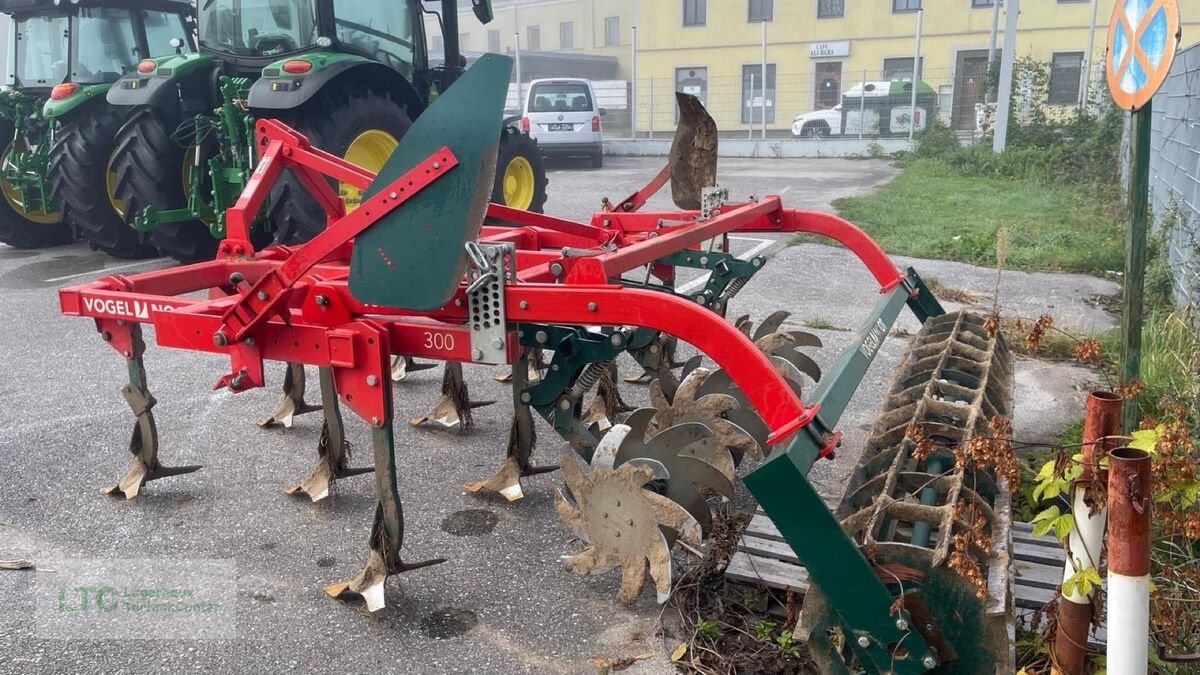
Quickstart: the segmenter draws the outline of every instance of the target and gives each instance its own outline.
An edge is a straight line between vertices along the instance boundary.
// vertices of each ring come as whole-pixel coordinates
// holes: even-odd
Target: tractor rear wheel
[[[502,132],[494,187],[491,201],[515,208],[539,213],[543,212],[547,196],[548,180],[541,152],[536,140],[515,128],[507,127]]]
[[[189,182],[196,152],[183,147],[173,137],[181,122],[172,115],[150,106],[136,108],[117,134],[115,153],[112,166],[116,174],[115,196],[124,204],[125,223],[132,224],[136,216],[150,206],[163,210],[182,208],[188,203]],[[207,261],[215,258],[218,242],[204,222],[192,219],[187,221],[159,223],[149,234],[149,241],[164,254],[183,262]]]
[[[73,239],[73,234],[70,228],[62,221],[61,214],[56,212],[27,212],[20,192],[0,174],[0,193],[3,197],[0,201],[0,242],[17,248],[32,249],[51,247],[70,243]],[[11,122],[3,121],[0,125],[0,138],[11,139],[15,137],[15,128]],[[7,166],[13,143],[9,141],[7,145],[0,149],[0,167]]]
[[[78,231],[83,239],[95,248],[119,258],[137,259],[155,256],[157,252],[146,240],[146,236],[126,225],[121,204],[114,194],[117,180],[112,168],[116,136],[124,121],[124,110],[106,105],[94,105],[62,126],[56,145],[52,150],[48,174],[53,199],[61,205],[64,220]]]
[[[373,172],[380,171],[411,126],[405,107],[386,96],[372,91],[333,88],[322,93],[319,99],[286,120],[295,128],[308,137],[313,146],[335,155]],[[306,242],[324,230],[326,225],[326,213],[291,172],[285,172],[272,190],[270,215],[277,243],[293,244]],[[362,203],[362,191],[347,184],[333,185],[350,213]]]

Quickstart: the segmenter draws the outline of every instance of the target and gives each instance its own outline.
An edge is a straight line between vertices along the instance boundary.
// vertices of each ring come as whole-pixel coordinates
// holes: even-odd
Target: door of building
[[[813,109],[818,110],[830,109],[840,103],[842,88],[841,82],[842,76],[842,62],[820,62],[816,64],[814,103]]]
[[[988,50],[958,51],[952,121],[955,129],[973,131],[976,127],[976,104],[984,102],[987,84]]]

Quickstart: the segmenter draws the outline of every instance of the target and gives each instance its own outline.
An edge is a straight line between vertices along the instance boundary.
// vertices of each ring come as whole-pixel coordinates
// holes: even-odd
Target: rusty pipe
[[[1092,503],[1099,490],[1087,489],[1105,478],[1097,460],[1107,455],[1113,444],[1112,440],[1120,431],[1123,398],[1111,391],[1093,391],[1086,398],[1082,444],[1082,473],[1074,485],[1072,498],[1074,522],[1068,541],[1070,556],[1064,565],[1063,584],[1080,570],[1091,568],[1099,569],[1107,513],[1102,501],[1098,504]],[[1053,672],[1065,675],[1083,675],[1086,669],[1088,636],[1092,613],[1091,601],[1095,591],[1084,594],[1076,590],[1064,594],[1058,605],[1057,629],[1053,645]]]
[[[1151,457],[1147,451],[1124,447],[1113,450],[1109,456],[1108,497],[1109,518],[1108,535],[1108,554],[1107,625],[1108,629],[1107,668],[1109,672],[1135,675],[1148,673],[1149,619],[1151,486]]]

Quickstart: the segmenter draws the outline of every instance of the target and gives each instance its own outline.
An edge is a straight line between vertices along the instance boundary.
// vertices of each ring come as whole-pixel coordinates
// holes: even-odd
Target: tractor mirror
[[[494,17],[493,11],[490,0],[472,0],[472,5],[474,13],[479,21],[484,24],[490,23]]]

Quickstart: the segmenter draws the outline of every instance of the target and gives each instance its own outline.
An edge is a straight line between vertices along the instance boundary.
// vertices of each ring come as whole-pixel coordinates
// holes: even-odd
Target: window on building
[[[995,2],[994,0],[971,0],[971,7],[990,7],[994,6]]]
[[[748,11],[748,21],[754,23],[758,23],[766,21],[773,21],[773,0],[749,0]]]
[[[776,77],[776,64],[767,64],[766,82],[763,81],[761,64],[743,66],[742,99],[742,108],[741,119],[742,123],[761,123],[763,119],[763,109],[765,105],[766,119],[767,123],[773,123],[775,119]]]
[[[901,58],[890,58],[884,59],[883,69],[881,73],[881,79],[886,80],[909,80],[913,79],[913,57],[903,57]],[[923,57],[921,57],[920,69],[923,73]]]
[[[1073,105],[1078,102],[1083,56],[1083,52],[1053,53],[1051,60],[1050,77],[1048,87],[1048,103],[1052,105]]]
[[[842,96],[842,62],[818,62],[815,67],[815,83],[814,100],[816,109],[829,109],[839,104]]]
[[[620,21],[619,17],[606,17],[604,21],[605,36],[604,41],[605,46],[619,46],[621,42]]]
[[[686,67],[684,68],[676,68],[676,91],[696,96],[703,104],[707,104],[708,82],[707,67]]]
[[[902,12],[915,11],[921,9],[922,5],[922,0],[892,0],[892,12]]]
[[[459,33],[459,47],[460,51],[465,51],[469,50],[470,38],[470,33]]]
[[[683,0],[683,26],[701,26],[706,25],[706,0]]]
[[[540,26],[527,26],[527,48],[531,50],[541,50],[540,37]]]
[[[498,53],[501,51],[500,42],[500,30],[488,30],[487,34],[488,44],[488,51],[494,53]]]
[[[560,49],[573,49],[574,47],[573,22],[562,22],[560,25]]]
[[[817,6],[818,18],[837,18],[844,17],[845,7],[845,0],[818,0]]]

